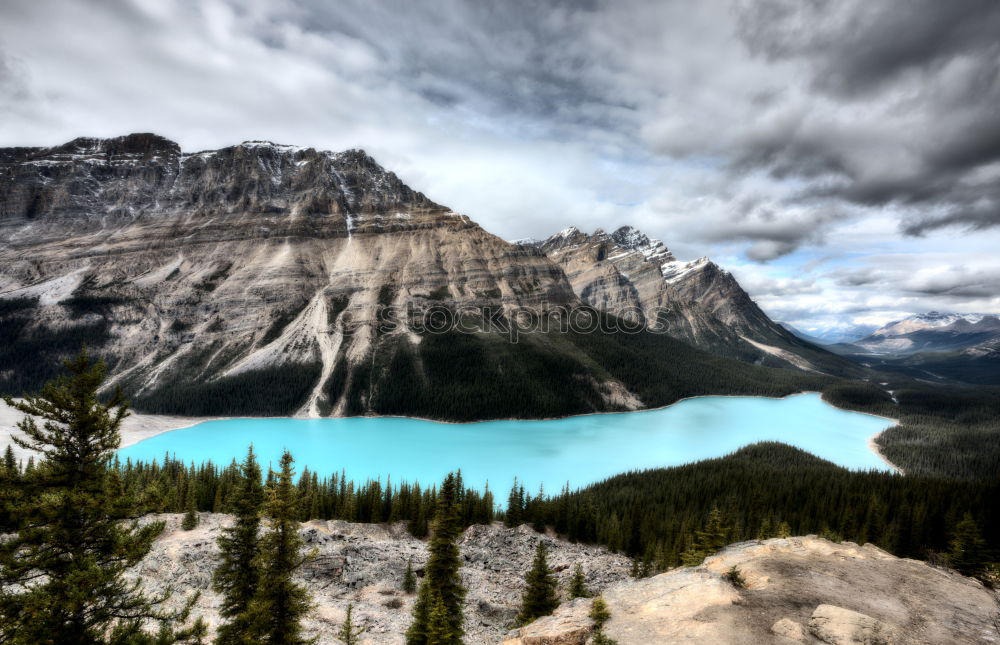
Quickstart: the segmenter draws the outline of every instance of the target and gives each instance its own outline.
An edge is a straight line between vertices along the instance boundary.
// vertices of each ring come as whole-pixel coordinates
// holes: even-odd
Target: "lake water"
[[[712,396],[689,399],[663,409],[615,414],[586,415],[554,420],[500,421],[454,424],[403,418],[375,417],[304,420],[282,418],[211,421],[161,434],[118,451],[121,459],[139,460],[161,459],[166,452],[196,464],[206,460],[225,465],[235,458],[242,459],[251,441],[263,465],[276,464],[283,448],[291,450],[300,471],[304,464],[322,476],[345,469],[349,479],[360,480],[390,477],[395,481],[439,482],[448,471],[461,468],[466,485],[480,487],[488,481],[492,489],[505,495],[515,475],[533,492],[544,482],[547,491],[556,492],[567,482],[574,488],[629,470],[671,466],[724,455],[746,445],[764,440],[782,441],[850,469],[890,469],[867,445],[868,438],[892,424],[888,419],[838,409],[822,401],[819,394],[807,393],[781,399]]]

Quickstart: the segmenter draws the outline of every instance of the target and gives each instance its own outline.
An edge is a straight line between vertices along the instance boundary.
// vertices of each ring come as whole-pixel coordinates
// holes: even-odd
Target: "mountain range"
[[[255,140],[209,152],[184,153],[175,142],[153,134],[133,134],[109,139],[80,138],[52,148],[0,148],[0,330],[6,342],[0,353],[0,391],[15,393],[34,388],[51,375],[55,361],[85,343],[106,360],[113,385],[121,386],[140,408],[153,412],[327,415],[393,413],[448,418],[549,415],[646,407],[705,392],[793,392],[807,376],[859,374],[859,366],[797,337],[769,319],[729,273],[706,258],[681,262],[662,244],[629,227],[587,234],[571,227],[543,241],[510,243],[409,187],[360,149],[334,153]],[[629,331],[558,333],[529,324],[515,340],[514,322],[564,316],[579,311]],[[448,321],[448,328],[429,329],[435,314]]]
[[[975,384],[1000,384],[1000,314],[963,314],[932,311],[924,314],[917,314],[889,323],[867,335],[852,341],[827,346],[831,351],[848,357],[868,367],[890,372],[901,373],[921,380],[935,382],[957,382]]]

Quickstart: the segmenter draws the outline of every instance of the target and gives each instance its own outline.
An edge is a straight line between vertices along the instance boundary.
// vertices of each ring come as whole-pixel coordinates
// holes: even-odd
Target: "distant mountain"
[[[174,142],[153,134],[134,134],[110,139],[81,138],[53,148],[0,148],[0,392],[16,394],[39,387],[65,357],[85,343],[107,362],[111,383],[122,387],[140,410],[188,414],[301,415],[403,414],[456,419],[541,416],[664,405],[685,396],[707,393],[782,394],[819,383],[810,372],[847,373],[853,365],[798,339],[768,319],[728,273],[707,259],[680,262],[660,243],[631,228],[588,236],[572,228],[543,242],[509,243],[411,188],[361,150],[331,152],[254,140],[216,150],[186,153]],[[592,311],[596,320],[634,313],[643,319],[636,333],[555,333],[535,326],[510,343],[517,312],[528,312],[527,324],[557,311]],[[430,310],[445,317],[446,329],[430,329]],[[752,364],[797,369],[766,371]]]
[[[792,325],[788,323],[780,321],[777,321],[778,324],[792,334],[799,338],[818,345],[832,344],[830,342],[825,340],[822,338],[804,332]]]
[[[863,351],[874,354],[908,355],[924,352],[954,351],[966,349],[1000,338],[1000,317],[996,314],[967,314],[941,313],[936,311],[923,314],[917,314],[888,324],[876,330],[871,334],[850,343]]]
[[[993,314],[962,314],[931,312],[912,316],[893,322],[854,342],[829,346],[830,350],[849,357],[867,367],[889,372],[899,373],[928,382],[1000,385],[1000,316]]]
[[[848,343],[869,335],[877,329],[878,325],[862,324],[853,324],[837,325],[804,331],[791,325],[790,323],[782,322],[781,324],[798,336],[815,343],[826,346],[834,345],[840,343]]]

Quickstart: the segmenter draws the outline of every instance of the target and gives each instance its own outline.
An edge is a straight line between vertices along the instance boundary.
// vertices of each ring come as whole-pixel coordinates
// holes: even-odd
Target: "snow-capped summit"
[[[931,311],[923,314],[915,314],[901,320],[891,322],[852,344],[872,353],[881,354],[910,354],[922,352],[962,350],[1000,337],[1000,314],[966,314]]]
[[[660,263],[673,261],[674,257],[660,240],[650,238],[642,232],[630,226],[626,225],[619,228],[612,233],[610,237],[621,247],[629,250],[641,252],[648,261]]]
[[[537,247],[563,269],[576,294],[590,305],[619,317],[634,316],[638,311],[649,326],[700,348],[767,364],[788,366],[817,371],[847,369],[845,362],[835,359],[798,339],[768,318],[731,275],[706,257],[687,262],[676,259],[663,243],[630,226],[622,226],[610,234],[600,229],[589,235],[571,227],[548,238]]]

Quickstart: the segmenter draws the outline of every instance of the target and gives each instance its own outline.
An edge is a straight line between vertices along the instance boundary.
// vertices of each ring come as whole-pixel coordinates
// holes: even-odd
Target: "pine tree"
[[[602,596],[598,596],[593,600],[591,609],[589,616],[594,624],[594,629],[591,640],[594,645],[617,645],[617,641],[611,639],[604,634],[603,627],[610,618],[611,614],[605,601]]]
[[[308,590],[293,581],[293,574],[313,555],[301,553],[303,542],[298,531],[299,499],[294,481],[293,457],[285,450],[279,462],[280,471],[274,475],[274,484],[267,492],[265,512],[271,528],[260,543],[260,577],[257,591],[250,608],[255,631],[261,636],[259,642],[266,645],[299,645],[312,642],[301,635],[301,620],[311,607]]]
[[[257,593],[259,577],[258,560],[260,549],[259,531],[264,494],[261,471],[251,445],[246,457],[240,466],[240,478],[232,502],[232,506],[235,517],[233,525],[224,529],[218,540],[221,562],[214,573],[213,586],[223,597],[219,614],[226,621],[218,627],[216,640],[217,645],[236,645],[240,643],[252,642],[259,637],[249,611],[251,603]]]
[[[441,596],[437,594],[432,594],[432,603],[428,619],[427,636],[426,645],[448,645],[453,642],[450,622],[448,616],[447,610]]]
[[[18,474],[18,468],[17,463],[12,446],[8,444],[5,450],[3,460],[3,471],[11,475]]]
[[[353,604],[349,603],[346,612],[345,620],[342,624],[340,629],[337,634],[336,638],[341,641],[344,645],[359,645],[360,641],[360,636],[367,630],[367,626],[355,627],[352,619],[353,609]]]
[[[181,524],[182,530],[187,531],[193,530],[199,524],[200,518],[196,508],[194,491],[195,483],[193,480],[189,480],[188,487],[188,491],[186,497],[186,511]]]
[[[407,645],[461,645],[463,633],[462,604],[466,591],[461,584],[460,570],[461,564],[459,549],[456,543],[461,531],[458,515],[455,474],[449,474],[443,482],[437,501],[437,507],[429,549],[429,558],[425,569],[426,573],[413,609],[414,620],[406,634]],[[434,612],[439,602],[448,628],[441,633],[431,634]]]
[[[690,548],[682,554],[682,561],[685,566],[698,566],[706,557],[715,553],[724,547],[728,542],[729,529],[725,522],[721,510],[717,507],[712,507],[703,529],[695,532],[695,537]]]
[[[507,509],[504,518],[504,524],[509,528],[513,528],[518,526],[523,523],[523,518],[525,502],[524,497],[524,487],[519,485],[517,478],[515,478],[508,499]]]
[[[403,591],[408,594],[413,594],[416,590],[416,578],[412,564],[412,556],[408,560],[404,576],[402,587]]]
[[[962,520],[955,526],[950,543],[949,561],[952,568],[967,576],[974,576],[980,573],[986,563],[984,550],[986,545],[981,536],[978,525],[971,514],[965,513]]]
[[[532,567],[526,577],[527,586],[522,599],[522,606],[517,619],[518,624],[524,625],[538,618],[551,614],[558,606],[557,583],[547,563],[547,550],[544,542],[539,541]]]
[[[120,442],[120,426],[128,407],[120,391],[115,391],[106,404],[99,401],[97,393],[106,373],[103,362],[92,362],[85,348],[76,358],[64,364],[68,372],[45,384],[39,393],[17,402],[5,397],[6,403],[28,416],[17,425],[26,437],[14,437],[15,444],[43,455],[40,463],[24,478],[25,494],[13,511],[21,531],[0,543],[0,642],[29,645],[41,643],[78,644],[126,643],[131,644],[197,642],[206,629],[200,619],[187,628],[177,628],[188,620],[194,598],[178,613],[160,609],[168,596],[147,597],[141,590],[141,581],[128,582],[124,576],[126,570],[141,561],[164,526],[154,522],[141,527],[127,520],[134,512],[127,497],[107,495],[114,482],[109,480],[109,465]],[[160,624],[156,634],[145,631],[150,622]]]
[[[574,573],[570,581],[568,592],[570,599],[583,598],[589,597],[590,593],[586,586],[586,579],[581,565],[577,564],[574,569]]]
[[[0,532],[5,533],[11,532],[15,529],[14,520],[15,514],[14,509],[18,506],[22,493],[22,487],[20,483],[21,473],[10,444],[8,444],[3,460],[3,464],[0,468]]]

